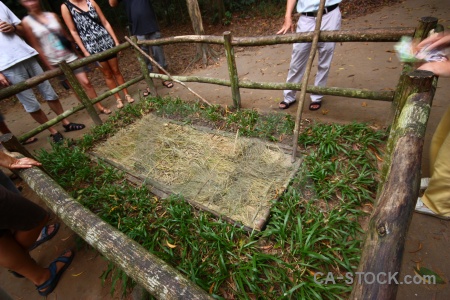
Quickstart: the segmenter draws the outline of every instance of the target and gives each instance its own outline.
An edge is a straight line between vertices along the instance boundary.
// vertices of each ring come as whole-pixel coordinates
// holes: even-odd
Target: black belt
[[[323,14],[326,14],[332,11],[338,7],[339,7],[339,4],[335,4],[324,8]],[[311,17],[316,17],[318,13],[317,11],[315,12],[306,12],[300,13],[303,15]]]

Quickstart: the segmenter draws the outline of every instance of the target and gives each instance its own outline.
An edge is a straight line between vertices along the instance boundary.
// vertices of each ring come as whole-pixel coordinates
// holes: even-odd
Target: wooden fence
[[[425,130],[437,80],[430,72],[412,72],[412,66],[406,63],[395,92],[329,87],[306,86],[306,91],[321,94],[392,102],[392,124],[390,136],[388,140],[388,151],[382,173],[382,180],[367,234],[358,272],[399,272],[406,234],[412,215],[419,190],[420,166]],[[126,271],[128,275],[149,292],[160,298],[170,299],[179,298],[182,294],[185,299],[205,299],[210,297],[194,284],[185,279],[175,270],[147,252],[136,243],[105,223],[81,206],[69,196],[39,169],[17,171],[29,185],[66,224],[102,254]],[[133,79],[120,86],[101,95],[94,99],[89,99],[73,75],[72,70],[96,61],[101,58],[125,49],[131,46],[129,42],[120,45],[108,51],[87,57],[68,64],[62,64],[59,69],[46,72],[19,84],[0,90],[0,100],[4,99],[56,76],[65,74],[83,104],[66,111],[61,115],[23,135],[18,140],[10,135],[3,135],[2,142],[7,150],[20,152],[25,155],[30,155],[18,141],[22,141],[42,131],[74,113],[83,109],[87,110],[95,124],[102,124],[92,105],[110,96],[119,91],[144,79],[155,94],[152,78],[168,79],[171,77],[182,82],[196,82],[229,86],[232,92],[233,106],[240,109],[240,88],[281,90],[286,89],[301,90],[302,84],[242,81],[238,79],[236,67],[234,63],[234,46],[257,46],[301,42],[311,42],[313,35],[309,33],[251,38],[233,38],[228,31],[223,37],[211,36],[181,36],[149,41],[140,41],[136,44],[159,45],[178,43],[200,43],[223,44],[226,53],[230,80],[192,76],[170,76],[152,73],[148,74],[147,67],[141,54],[136,53],[143,75]],[[400,28],[321,32],[318,40],[328,42],[396,42],[404,35],[413,36],[421,41],[437,23],[437,18],[426,17],[421,19],[417,28]],[[354,285],[351,299],[396,299],[397,284],[382,284],[376,283],[369,285],[363,283]]]

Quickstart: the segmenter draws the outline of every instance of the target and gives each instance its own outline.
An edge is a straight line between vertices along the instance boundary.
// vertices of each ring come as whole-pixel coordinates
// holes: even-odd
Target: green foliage
[[[232,13],[230,11],[226,11],[223,18],[222,23],[223,25],[227,26],[231,24],[232,18]]]
[[[177,269],[188,278],[220,300],[231,296],[240,299],[346,299],[352,287],[342,283],[321,285],[314,281],[314,274],[332,272],[336,275],[354,271],[360,259],[362,229],[356,219],[364,214],[359,208],[360,203],[372,200],[375,181],[374,151],[384,136],[384,132],[377,132],[362,124],[338,125],[312,124],[299,137],[299,143],[309,155],[305,157],[306,169],[296,175],[288,189],[273,203],[270,219],[265,230],[261,232],[248,232],[242,227],[232,225],[208,213],[196,210],[184,200],[182,195],[173,195],[166,199],[158,199],[144,186],[132,186],[121,173],[99,161],[90,161],[85,152],[87,148],[150,111],[165,117],[173,117],[182,122],[210,125],[234,131],[238,129],[243,135],[260,137],[272,140],[279,140],[281,136],[292,133],[294,123],[291,117],[282,114],[260,115],[252,110],[228,111],[217,106],[205,107],[200,103],[187,103],[178,99],[150,97],[131,106],[127,106],[102,125],[96,127],[76,145],[54,145],[51,152],[41,151],[37,157],[64,188],[76,199],[107,222]],[[110,275],[114,285],[120,283],[124,292],[132,283],[123,272],[110,265],[102,277],[103,281]],[[316,197],[310,197],[310,189],[315,189]]]

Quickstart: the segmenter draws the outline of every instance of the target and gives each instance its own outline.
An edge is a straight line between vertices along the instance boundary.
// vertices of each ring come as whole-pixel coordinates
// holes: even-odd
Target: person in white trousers
[[[320,0],[287,0],[287,7],[283,27],[276,34],[284,34],[289,31],[293,32],[294,25],[292,21],[292,13],[295,5],[297,2],[296,8],[300,15],[296,30],[297,33],[315,31],[316,19],[318,11]],[[287,78],[287,83],[300,83],[304,74],[311,48],[311,43],[294,43],[290,66]],[[326,86],[335,47],[335,42],[318,42],[318,71],[315,78],[315,86]],[[326,0],[321,26],[322,31],[340,30],[341,24],[341,13],[339,7],[340,0]],[[296,90],[284,90],[284,100],[279,104],[279,109],[288,109],[296,100]],[[311,94],[311,102],[309,106],[309,110],[316,110],[320,109],[323,95]]]

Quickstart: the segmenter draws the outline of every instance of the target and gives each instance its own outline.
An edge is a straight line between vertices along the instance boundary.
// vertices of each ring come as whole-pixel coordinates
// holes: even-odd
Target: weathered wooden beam
[[[430,111],[430,107],[434,92],[429,87],[428,91],[412,94],[407,100],[398,119],[397,123],[390,138],[393,139],[393,146],[389,159],[385,162],[386,168],[385,180],[378,197],[366,233],[361,259],[357,271],[361,274],[373,274],[374,278],[381,279],[374,282],[359,281],[355,280],[350,299],[395,299],[398,287],[401,280],[398,275],[400,271],[406,235],[412,216],[419,192],[419,188],[422,154],[426,127]],[[431,85],[430,81],[426,78],[423,80]]]
[[[75,113],[84,109],[84,105],[82,104],[65,111],[61,114],[41,125],[26,133],[19,137],[19,141],[23,141],[39,133],[61,121],[63,119]],[[92,104],[94,104],[120,91],[124,88],[128,87],[136,83],[137,83],[143,79],[143,75],[142,75],[130,80],[123,84],[111,90],[106,92],[99,96],[91,100]]]
[[[224,39],[224,44],[227,61],[227,64],[230,81],[231,90],[233,103],[234,107],[239,110],[241,106],[241,99],[239,87],[239,80],[234,51],[234,49],[231,43],[232,39],[231,32],[227,31],[223,33]]]
[[[70,85],[74,91],[76,96],[81,102],[86,110],[93,121],[95,125],[100,125],[103,123],[96,111],[91,101],[87,95],[83,88],[75,76],[72,70],[65,61],[64,61],[59,64],[59,68],[63,71],[66,78]]]
[[[319,36],[319,42],[397,42],[403,36],[413,36],[416,28],[398,27],[393,28],[369,29],[330,31],[322,31]],[[234,37],[232,40],[232,46],[262,46],[278,44],[286,44],[298,42],[312,42],[313,38],[313,32],[300,33],[280,35],[273,35],[257,37]],[[200,43],[223,44],[225,40],[221,37],[209,35],[185,35],[181,36],[169,37],[153,40],[138,41],[138,44],[153,45],[163,45],[181,43]]]
[[[414,71],[415,67],[413,63],[405,62],[403,65],[400,77],[396,87],[391,110],[391,119],[395,120],[398,116],[402,108],[403,103],[400,102],[405,100],[403,88],[404,88],[408,85],[407,81],[409,81],[408,76],[410,72]],[[427,37],[430,30],[436,27],[438,19],[433,17],[424,17],[420,19],[416,29],[413,35],[413,40],[420,41]]]
[[[21,177],[37,194],[58,217],[77,234],[109,260],[118,266],[129,276],[150,293],[159,299],[213,299],[208,294],[173,268],[149,252],[136,242],[102,220],[75,200],[46,174],[38,168],[31,168],[18,171]]]
[[[372,91],[360,89],[333,87],[324,87],[308,85],[306,91],[309,93],[313,93],[353,98],[387,101],[392,101],[394,95],[394,91]],[[255,82],[247,80],[240,80],[238,84],[240,88],[262,89],[267,90],[284,90],[286,89],[301,90],[303,85],[296,83],[284,83],[262,82]],[[196,76],[170,76],[180,82],[192,82],[207,83],[225,86],[232,86],[229,80],[215,78]],[[157,78],[166,80],[170,79],[169,77],[161,74],[152,74],[148,75],[153,78]]]
[[[150,90],[151,94],[156,97],[158,94],[157,90],[152,79],[149,75],[149,72],[146,60],[145,61],[145,56],[141,54],[139,50],[133,48],[135,54],[137,58],[140,68],[142,75],[143,73],[144,79],[145,81]],[[132,43],[130,43],[131,45],[136,44],[138,40],[136,36],[132,36],[130,39]]]
[[[316,19],[315,29],[313,34],[313,38],[309,55],[308,59],[302,79],[302,86],[307,86],[309,79],[311,70],[319,41],[319,37],[321,30],[321,26],[323,13],[325,5],[325,0],[320,0],[318,11]],[[300,92],[299,101],[296,114],[295,123],[293,134],[293,149],[292,153],[291,162],[293,163],[297,154],[299,130],[300,128],[302,113],[306,95],[306,89],[302,89]]]

